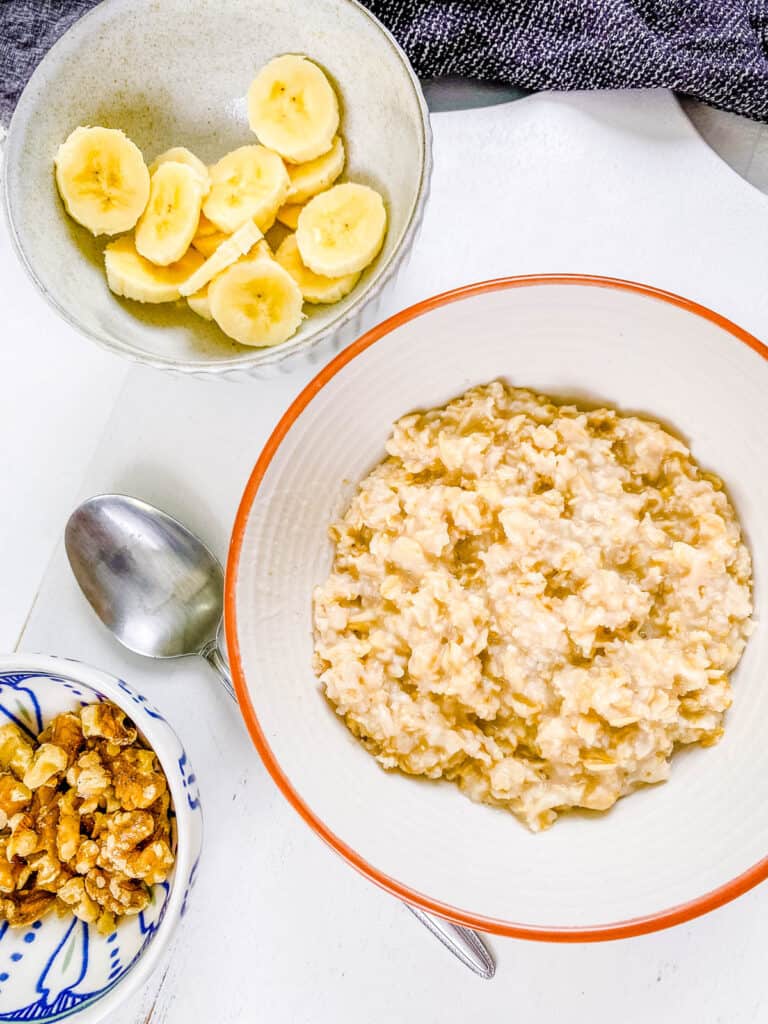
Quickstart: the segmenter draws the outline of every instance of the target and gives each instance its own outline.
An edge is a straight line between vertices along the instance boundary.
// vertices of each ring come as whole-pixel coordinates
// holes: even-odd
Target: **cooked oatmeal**
[[[733,509],[718,478],[699,469],[686,446],[655,422],[605,409],[588,411],[497,382],[469,390],[443,408],[401,417],[386,445],[387,457],[361,484],[344,516],[330,528],[336,552],[330,577],[314,594],[315,668],[327,696],[348,726],[385,768],[455,781],[472,799],[503,806],[533,830],[546,828],[567,808],[605,809],[640,785],[665,781],[676,745],[717,742],[731,698],[728,675],[738,663],[750,631],[752,565]]]

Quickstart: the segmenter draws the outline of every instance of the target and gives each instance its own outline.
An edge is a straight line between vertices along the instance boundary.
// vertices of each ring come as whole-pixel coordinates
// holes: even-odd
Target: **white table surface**
[[[592,945],[550,945],[489,938],[499,964],[496,980],[485,983],[466,972],[392,899],[359,877],[317,840],[277,793],[253,750],[238,715],[203,663],[151,664],[120,650],[93,619],[71,580],[59,542],[65,518],[78,498],[104,490],[125,490],[159,504],[190,523],[222,557],[243,483],[273,423],[310,374],[302,368],[273,382],[229,385],[184,380],[126,365],[90,346],[55,319],[17,267],[4,231],[0,235],[5,331],[0,356],[4,394],[0,470],[6,486],[0,509],[0,645],[35,650],[80,658],[125,676],[151,696],[176,725],[196,766],[206,813],[206,850],[197,889],[168,968],[114,1018],[114,1024],[267,1021],[271,1024],[343,1022],[463,1022],[471,1018],[642,1024],[648,1021],[744,1024],[768,1018],[768,987],[764,966],[768,924],[767,886],[696,922],[639,939]],[[664,93],[536,96],[505,106],[434,115],[436,154],[434,192],[412,268],[391,309],[452,285],[506,273],[569,269],[634,278],[684,293],[730,316],[763,338],[768,336],[768,293],[766,287],[768,201],[708,149],[670,96]],[[763,128],[696,108],[691,114],[718,151],[759,188],[768,184],[766,135]]]

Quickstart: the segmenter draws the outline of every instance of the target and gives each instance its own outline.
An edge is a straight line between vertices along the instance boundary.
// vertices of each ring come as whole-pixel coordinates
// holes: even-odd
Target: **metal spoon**
[[[223,568],[207,547],[178,521],[145,502],[122,495],[99,495],[82,502],[71,515],[65,530],[65,549],[76,580],[98,617],[124,646],[138,654],[153,658],[173,658],[199,654],[213,666],[231,697],[236,700],[223,637]]]
[[[92,497],[75,508],[65,529],[65,548],[72,569],[82,591],[99,618],[125,647],[140,655],[155,658],[173,658],[199,654],[215,669],[230,696],[236,700],[223,635],[223,570],[209,549],[177,520],[149,504],[127,496],[111,494]],[[463,963],[481,977],[492,978],[496,964],[479,936],[474,932],[404,904]]]

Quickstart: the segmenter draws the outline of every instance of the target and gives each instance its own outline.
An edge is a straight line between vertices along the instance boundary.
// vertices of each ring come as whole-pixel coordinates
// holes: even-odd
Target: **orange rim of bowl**
[[[457,908],[414,890],[376,868],[343,841],[306,804],[280,766],[259,723],[245,679],[237,635],[236,586],[246,526],[264,476],[277,451],[299,415],[330,380],[363,351],[404,324],[442,306],[490,292],[514,288],[550,285],[578,285],[632,292],[679,307],[716,325],[768,360],[768,347],[725,317],[693,301],[652,286],[601,276],[573,274],[551,274],[507,277],[480,282],[442,293],[402,310],[368,331],[329,362],[299,394],[275,427],[257,461],[246,486],[235,519],[226,568],[225,585],[225,618],[226,636],[238,701],[249,733],[267,769],[281,792],[302,818],[332,849],[372,882],[403,901],[444,918],[481,931],[522,939],[559,942],[585,942],[634,937],[685,922],[719,907],[741,895],[768,877],[768,855],[728,882],[695,899],[646,916],[596,926],[541,927],[492,918]]]

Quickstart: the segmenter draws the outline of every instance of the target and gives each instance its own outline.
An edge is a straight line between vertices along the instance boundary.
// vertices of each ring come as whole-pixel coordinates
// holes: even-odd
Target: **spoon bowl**
[[[100,619],[124,646],[138,654],[155,658],[171,658],[199,654],[207,657],[211,644],[215,643],[223,606],[223,573],[221,565],[206,546],[173,517],[142,501],[120,494],[97,495],[82,503],[72,514],[65,529],[65,548],[72,570],[85,596]]]

